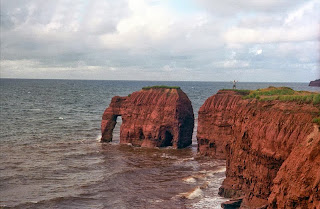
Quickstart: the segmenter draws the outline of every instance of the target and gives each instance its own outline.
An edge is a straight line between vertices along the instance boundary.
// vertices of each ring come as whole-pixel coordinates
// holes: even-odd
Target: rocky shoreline
[[[278,88],[270,87],[269,89],[252,92],[245,90],[221,90],[216,94],[208,98],[199,110],[197,137],[199,154],[209,156],[216,159],[226,159],[226,177],[219,191],[220,195],[232,199],[221,206],[227,208],[320,208],[320,136],[319,125],[320,95],[309,92],[295,92],[291,89],[284,87]],[[190,145],[194,123],[194,116],[191,103],[186,94],[178,87],[158,87],[145,88],[126,97],[114,97],[103,115],[101,126],[102,136],[101,141],[107,142],[112,140],[112,132],[118,116],[122,116],[123,122],[120,132],[120,143],[129,143],[134,146],[155,147],[171,146],[175,148],[183,148]],[[274,96],[274,92],[280,92],[280,94]]]
[[[223,205],[224,208],[294,208],[298,207],[305,208],[320,208],[320,176],[320,141],[319,126],[311,121],[319,114],[319,105],[310,104],[293,101],[260,101],[256,99],[242,99],[244,93],[235,91],[219,91],[215,96],[209,97],[199,111],[198,128],[198,151],[203,155],[226,159],[226,178],[221,186],[219,194],[225,197],[238,198]],[[242,202],[240,207],[238,202]]]

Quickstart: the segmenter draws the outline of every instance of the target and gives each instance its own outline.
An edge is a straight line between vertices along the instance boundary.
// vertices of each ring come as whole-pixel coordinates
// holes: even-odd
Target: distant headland
[[[320,87],[320,79],[316,79],[318,80],[310,81],[309,86],[313,86]]]

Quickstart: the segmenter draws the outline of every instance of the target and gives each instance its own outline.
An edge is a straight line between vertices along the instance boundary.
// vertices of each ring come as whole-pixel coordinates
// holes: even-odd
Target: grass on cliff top
[[[169,86],[163,85],[160,85],[156,86],[147,86],[142,88],[143,90],[156,89],[180,89],[180,87],[178,86]]]
[[[242,95],[247,95],[252,91],[250,90],[233,89],[221,89],[224,91],[234,91],[240,93]]]
[[[275,87],[271,86],[269,87],[264,89],[250,90],[233,90],[242,94],[244,99],[253,99],[253,98],[257,99],[261,101],[275,100],[286,101],[295,101],[301,103],[305,103],[320,104],[320,95],[319,93],[303,91],[295,91],[292,89],[288,87]]]
[[[314,118],[312,122],[318,124],[320,127],[320,117],[316,117],[318,118]]]

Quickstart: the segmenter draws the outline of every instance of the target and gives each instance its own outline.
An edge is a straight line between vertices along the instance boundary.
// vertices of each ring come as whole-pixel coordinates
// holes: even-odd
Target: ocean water
[[[119,128],[122,120],[119,120],[114,131],[114,139],[112,143],[100,143],[100,125],[102,113],[115,95],[125,96],[146,86],[153,85],[171,85],[180,86],[187,94],[192,102],[196,118],[198,110],[207,98],[223,88],[232,88],[232,82],[167,82],[145,81],[93,81],[0,79],[0,108],[1,113],[0,140],[1,146],[0,155],[0,208],[138,208],[221,208],[220,204],[227,200],[217,195],[220,186],[225,176],[225,161],[202,157],[197,155],[196,128],[194,133],[192,146],[179,150],[168,148],[155,149],[133,147],[126,145],[119,145]],[[271,86],[289,86],[296,90],[320,91],[315,87],[308,87],[306,83],[238,83],[237,88],[242,89],[255,89]]]

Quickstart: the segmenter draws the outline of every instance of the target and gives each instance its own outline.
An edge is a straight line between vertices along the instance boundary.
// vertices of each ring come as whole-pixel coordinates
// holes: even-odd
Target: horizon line
[[[232,82],[232,80],[228,81],[224,80],[220,81],[214,80],[210,81],[202,80],[140,80],[134,79],[130,80],[126,79],[122,80],[110,79],[83,79],[75,78],[77,79],[63,78],[11,78],[7,77],[7,78],[0,77],[0,79],[23,80],[61,80],[88,81],[135,81],[154,82]],[[243,83],[308,83],[311,81],[239,81],[239,80],[236,82]],[[319,79],[314,79],[317,80]]]

